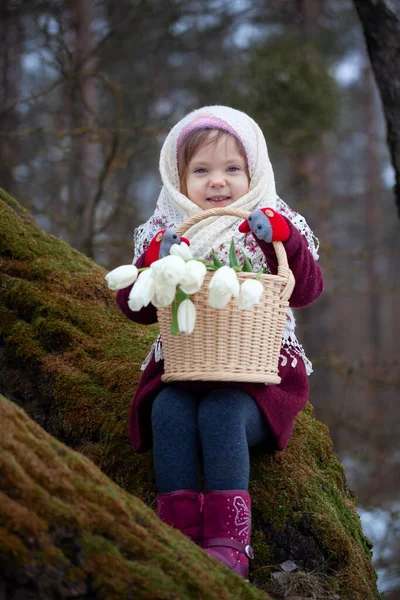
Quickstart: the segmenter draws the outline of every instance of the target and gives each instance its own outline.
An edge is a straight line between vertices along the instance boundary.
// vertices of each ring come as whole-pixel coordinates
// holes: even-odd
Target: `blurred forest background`
[[[300,337],[316,369],[311,378],[311,400],[320,419],[329,426],[335,448],[346,468],[350,487],[355,491],[366,534],[374,542],[374,558],[382,591],[392,600],[400,598],[400,354],[398,345],[400,292],[398,283],[400,243],[398,217],[393,189],[394,175],[386,143],[385,123],[359,20],[351,0],[118,0],[0,0],[0,185],[28,208],[43,229],[61,238],[108,269],[132,261],[134,228],[153,212],[160,187],[158,164],[160,146],[171,126],[188,111],[206,104],[227,104],[246,111],[264,128],[280,196],[305,216],[320,240],[320,261],[327,282],[324,296],[313,306],[297,314]]]

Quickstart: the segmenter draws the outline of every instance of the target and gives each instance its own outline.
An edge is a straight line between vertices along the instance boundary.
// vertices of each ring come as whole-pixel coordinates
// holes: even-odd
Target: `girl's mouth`
[[[224,196],[220,195],[222,196],[215,196],[207,198],[207,201],[216,202],[222,202],[230,200],[230,197],[228,196]]]

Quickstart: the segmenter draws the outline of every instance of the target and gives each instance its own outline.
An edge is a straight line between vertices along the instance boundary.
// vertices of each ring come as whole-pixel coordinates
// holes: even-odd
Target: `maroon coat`
[[[266,385],[258,383],[219,382],[186,382],[174,383],[199,395],[217,387],[233,387],[243,390],[253,397],[259,406],[269,426],[274,438],[274,449],[281,450],[285,448],[291,435],[294,419],[307,402],[309,389],[308,379],[303,361],[300,357],[295,368],[291,367],[291,359],[283,348],[281,353],[289,357],[284,367],[279,366],[280,385]],[[287,219],[291,232],[290,237],[284,244],[287,253],[289,265],[294,275],[296,282],[290,301],[290,307],[299,308],[311,304],[323,291],[323,280],[321,271],[308,248],[306,240]],[[152,444],[151,411],[153,400],[165,384],[161,382],[164,365],[163,360],[156,363],[153,356],[142,375],[132,402],[129,420],[129,429],[132,444],[137,451],[147,450]],[[139,311],[131,311],[128,306],[128,298],[132,285],[117,292],[117,304],[129,319],[141,324],[151,324],[157,321],[156,309],[150,304]],[[274,275],[277,271],[277,261],[273,245],[257,240],[266,257],[269,267]],[[135,264],[140,269],[144,263],[143,254]]]

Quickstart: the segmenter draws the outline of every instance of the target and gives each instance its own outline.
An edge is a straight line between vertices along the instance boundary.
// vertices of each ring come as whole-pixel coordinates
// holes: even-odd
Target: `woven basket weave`
[[[171,307],[158,308],[157,312],[164,353],[164,373],[162,377],[163,382],[184,381],[209,381],[258,382],[266,384],[278,384],[281,380],[278,374],[278,364],[284,330],[286,323],[286,312],[295,282],[294,277],[288,266],[285,248],[281,242],[273,242],[278,261],[278,275],[262,274],[259,279],[263,284],[264,290],[259,304],[248,310],[238,310],[236,298],[232,298],[224,309],[214,309],[208,305],[208,284],[214,272],[207,272],[203,285],[197,293],[190,296],[196,307],[196,325],[192,334],[171,335]],[[226,207],[207,210],[188,219],[177,230],[178,235],[183,235],[191,226],[208,217],[228,215],[246,219],[250,213],[246,211]],[[255,279],[257,273],[237,272],[240,284],[247,279]]]

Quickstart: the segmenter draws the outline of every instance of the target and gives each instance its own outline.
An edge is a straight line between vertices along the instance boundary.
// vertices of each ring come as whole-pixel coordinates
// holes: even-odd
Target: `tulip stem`
[[[183,300],[187,299],[188,295],[178,286],[177,289],[176,294],[171,306],[171,335],[178,335],[180,332],[178,322],[178,310],[179,306]]]
[[[177,319],[178,305],[176,298],[172,303],[171,308],[171,334],[174,335],[178,335],[179,333],[178,318]]]

